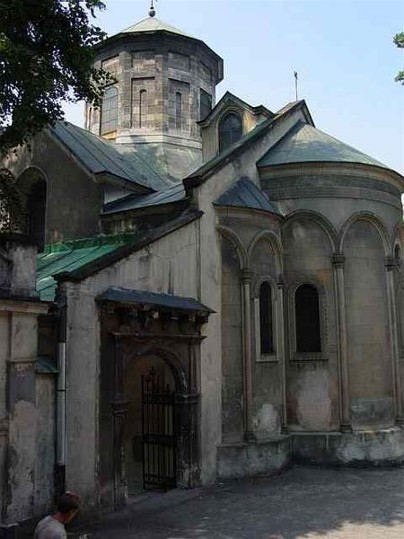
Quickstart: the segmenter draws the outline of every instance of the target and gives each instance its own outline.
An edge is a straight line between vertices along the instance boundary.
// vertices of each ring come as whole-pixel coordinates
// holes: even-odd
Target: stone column
[[[247,269],[243,269],[241,274],[242,292],[243,318],[243,323],[242,327],[243,331],[243,363],[244,413],[244,437],[246,441],[251,441],[255,440],[252,424],[252,402],[253,398],[252,385],[252,365],[251,342],[251,283],[252,273]]]
[[[282,431],[287,432],[287,402],[286,379],[286,354],[285,331],[284,301],[284,291],[285,285],[283,276],[279,276],[277,284],[278,295],[277,308],[277,324],[276,328],[277,336],[277,354],[282,367],[282,426],[281,424]]]
[[[114,384],[115,388],[113,401],[111,402],[113,417],[113,450],[114,472],[114,507],[117,509],[125,504],[126,497],[125,478],[125,458],[123,442],[123,433],[124,425],[128,409],[128,402],[124,401],[123,386],[123,355],[119,336],[115,336],[115,377]]]
[[[400,368],[400,361],[398,339],[397,308],[396,303],[394,280],[394,272],[397,266],[394,258],[388,257],[385,264],[386,269],[387,287],[389,326],[389,332],[391,345],[392,367],[395,414],[396,423],[401,426],[404,426],[401,383]]]
[[[342,432],[348,432],[352,431],[350,412],[349,379],[348,360],[347,332],[345,294],[344,271],[345,256],[339,253],[335,253],[332,259],[334,275],[335,295],[337,316],[338,338],[339,379],[340,401],[340,428]]]

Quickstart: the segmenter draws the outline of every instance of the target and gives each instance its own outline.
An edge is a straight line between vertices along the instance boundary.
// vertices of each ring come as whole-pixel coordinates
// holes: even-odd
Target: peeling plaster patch
[[[317,371],[307,371],[303,373],[299,383],[296,400],[297,400],[297,416],[300,425],[307,430],[318,431],[328,430],[331,418],[331,401],[329,393],[329,379],[328,372],[315,370]]]
[[[268,403],[263,405],[258,411],[253,420],[253,427],[255,431],[273,431],[277,429],[278,421],[278,415],[277,411],[274,406]]]
[[[9,487],[11,487],[11,497],[7,510],[7,519],[11,521],[21,520],[21,515],[32,515],[34,483],[34,471],[36,447],[36,437],[35,437],[37,417],[37,411],[33,403],[22,400],[16,403],[13,415],[10,419],[10,438],[9,459],[8,463],[9,469]]]

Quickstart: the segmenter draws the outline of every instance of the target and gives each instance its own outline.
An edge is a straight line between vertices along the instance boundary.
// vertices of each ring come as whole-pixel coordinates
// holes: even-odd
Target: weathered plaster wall
[[[53,454],[54,450],[53,425],[54,404],[52,397],[45,401],[38,399],[35,369],[35,364],[37,353],[37,315],[46,311],[47,307],[36,303],[0,299],[0,430],[0,489],[2,501],[2,518],[4,522],[16,522],[40,514],[49,508],[53,493]],[[47,391],[53,394],[53,386]],[[39,461],[44,455],[47,460]]]
[[[197,279],[199,262],[197,247],[198,221],[187,225],[121,261],[77,284],[69,283],[65,284],[68,304],[67,311],[67,449],[66,475],[67,487],[78,492],[83,498],[84,507],[88,509],[97,505],[98,447],[99,373],[100,332],[98,314],[95,297],[111,286],[115,286],[175,294],[182,296],[198,298]]]
[[[348,333],[350,402],[352,422],[355,428],[385,427],[394,425],[393,384],[391,345],[389,334],[389,323],[386,280],[385,255],[380,235],[372,224],[364,221],[356,221],[349,229],[344,239],[343,248],[346,258],[346,296]]]
[[[35,443],[35,467],[34,472],[35,478],[34,501],[34,513],[37,515],[45,514],[53,507],[54,487],[55,445],[56,434],[55,429],[55,394],[56,380],[54,374],[40,374],[36,374],[35,386],[37,417],[37,429]]]

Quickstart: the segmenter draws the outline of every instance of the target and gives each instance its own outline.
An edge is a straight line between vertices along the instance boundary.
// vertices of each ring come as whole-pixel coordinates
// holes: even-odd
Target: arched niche
[[[276,236],[267,233],[263,233],[254,239],[249,249],[249,265],[252,275],[252,312],[251,345],[253,349],[253,401],[252,418],[255,435],[259,438],[264,438],[280,430],[282,411],[282,392],[283,382],[282,377],[281,356],[283,333],[283,322],[280,291],[277,285],[281,266],[279,246]]]
[[[335,297],[332,258],[335,247],[335,234],[328,222],[317,214],[305,212],[288,217],[282,229],[282,240],[285,247],[284,263],[287,303],[287,322],[288,361],[286,365],[286,384],[288,415],[288,420],[291,429],[314,431],[326,431],[338,428],[339,422],[339,372],[337,350],[337,339],[338,331],[335,313]],[[296,317],[304,315],[299,307],[300,295],[308,291],[313,302],[312,309],[315,313],[316,320],[313,324],[313,334],[309,343],[302,342],[297,333],[304,331]]]
[[[47,193],[47,183],[44,174],[38,168],[30,167],[21,174],[17,181],[20,190],[23,198],[24,211],[25,231],[37,244],[40,252],[43,250],[46,240],[46,215]]]
[[[221,312],[222,370],[222,442],[229,443],[241,441],[243,436],[243,416],[242,405],[243,397],[242,342],[242,315],[240,277],[241,272],[239,255],[234,242],[222,234],[221,243],[221,257],[222,261],[221,282]]]
[[[345,258],[345,291],[349,377],[350,403],[352,424],[354,428],[381,428],[390,426],[394,423],[393,380],[389,328],[388,297],[386,281],[385,254],[385,247],[379,230],[374,223],[366,219],[359,219],[350,223],[344,235],[342,247]]]

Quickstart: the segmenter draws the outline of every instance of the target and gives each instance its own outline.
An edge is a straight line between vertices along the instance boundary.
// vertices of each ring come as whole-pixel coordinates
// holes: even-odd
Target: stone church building
[[[96,65],[110,71],[117,81],[106,88],[100,111],[87,104],[85,130],[64,121],[48,129],[3,162],[15,175],[26,200],[28,238],[4,237],[0,246],[0,465],[2,520],[7,523],[47,511],[58,488],[77,490],[87,511],[101,506],[115,509],[144,488],[157,489],[208,484],[218,479],[272,473],[294,462],[340,465],[398,464],[404,461],[404,302],[401,254],[404,247],[401,198],[403,177],[383,164],[316,128],[305,100],[288,103],[279,111],[249,104],[228,92],[216,103],[215,88],[223,78],[223,61],[207,44],[151,16],[106,40],[97,50]],[[35,243],[38,247],[36,286],[33,280]]]

